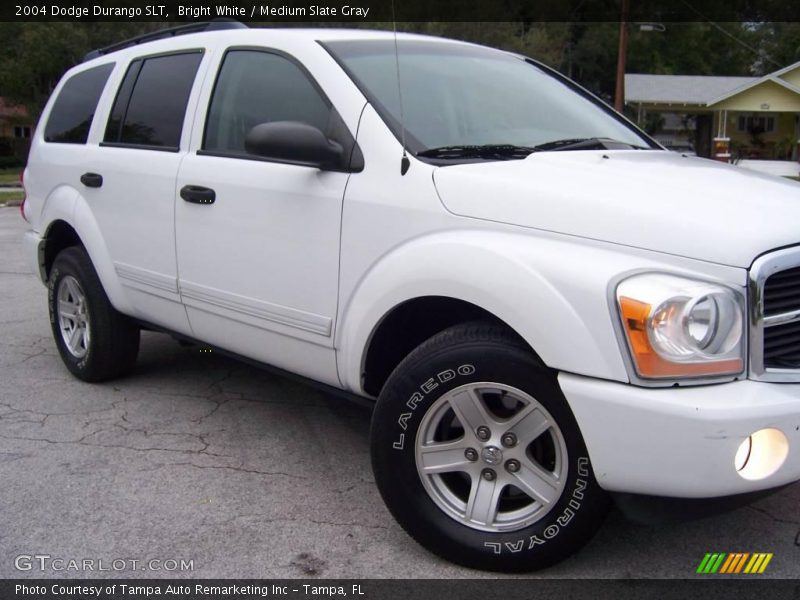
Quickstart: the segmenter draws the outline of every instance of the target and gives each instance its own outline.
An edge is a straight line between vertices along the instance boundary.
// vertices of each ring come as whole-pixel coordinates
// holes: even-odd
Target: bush
[[[0,169],[4,169],[19,168],[25,166],[25,159],[21,157],[11,156],[0,156]]]

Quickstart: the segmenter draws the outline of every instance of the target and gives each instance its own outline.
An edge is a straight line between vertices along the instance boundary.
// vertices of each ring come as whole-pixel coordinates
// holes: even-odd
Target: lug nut
[[[521,466],[519,461],[515,459],[511,459],[506,462],[505,466],[507,470],[511,473],[515,473],[519,471]]]
[[[488,427],[484,426],[479,426],[476,431],[476,435],[480,440],[485,441],[491,437],[491,433]]]
[[[502,445],[509,448],[514,447],[517,443],[517,438],[515,434],[511,432],[503,434],[501,441]]]
[[[481,475],[484,480],[489,481],[494,481],[496,478],[496,474],[494,470],[490,469],[487,468],[482,471]]]
[[[467,448],[464,454],[466,459],[472,462],[475,462],[478,458],[478,454],[476,450],[472,448]]]

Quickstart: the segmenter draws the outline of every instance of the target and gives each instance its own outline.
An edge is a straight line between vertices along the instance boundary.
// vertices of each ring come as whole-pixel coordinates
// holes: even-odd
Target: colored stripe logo
[[[702,574],[763,574],[769,563],[773,557],[773,553],[706,553],[695,573]]]

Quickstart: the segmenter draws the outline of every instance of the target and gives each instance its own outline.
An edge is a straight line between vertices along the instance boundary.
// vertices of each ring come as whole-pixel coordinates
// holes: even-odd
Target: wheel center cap
[[[502,452],[499,447],[491,446],[487,446],[482,450],[481,455],[484,462],[491,465],[495,465],[502,462],[503,456]]]

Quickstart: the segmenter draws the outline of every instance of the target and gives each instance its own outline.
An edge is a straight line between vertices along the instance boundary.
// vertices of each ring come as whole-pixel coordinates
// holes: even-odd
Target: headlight
[[[643,274],[633,276],[621,282],[616,289],[617,308],[635,369],[640,377],[656,379],[729,375],[741,373],[744,369],[744,300],[741,294],[727,287],[664,274]]]

